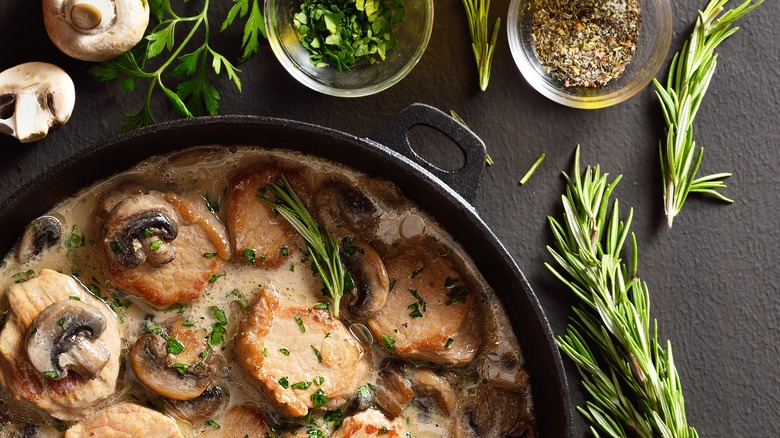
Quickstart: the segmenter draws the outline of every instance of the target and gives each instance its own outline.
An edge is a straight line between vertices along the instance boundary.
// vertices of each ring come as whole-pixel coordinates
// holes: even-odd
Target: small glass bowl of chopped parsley
[[[433,0],[266,0],[265,5],[265,22],[269,42],[274,53],[284,67],[295,79],[310,88],[328,95],[343,97],[356,97],[370,95],[386,89],[398,82],[410,72],[422,56],[428,44],[433,26]]]
[[[669,0],[512,0],[508,11],[507,30],[510,48],[516,64],[527,82],[541,94],[558,103],[576,108],[595,109],[614,105],[631,97],[648,85],[665,61],[670,46],[673,22]]]

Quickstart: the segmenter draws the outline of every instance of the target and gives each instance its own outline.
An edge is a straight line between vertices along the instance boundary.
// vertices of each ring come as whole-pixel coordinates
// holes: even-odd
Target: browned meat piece
[[[254,438],[266,438],[271,430],[267,425],[265,417],[259,408],[249,405],[237,405],[230,408],[219,421],[219,429],[207,429],[199,436],[215,438],[239,438],[243,437]]]
[[[235,340],[236,360],[252,378],[264,394],[278,409],[281,414],[290,417],[300,417],[306,415],[311,408],[322,407],[333,409],[344,404],[349,397],[353,396],[367,374],[369,365],[358,342],[341,322],[332,318],[328,310],[307,308],[281,301],[277,292],[266,288],[260,292],[259,296],[240,325]]]
[[[206,199],[196,192],[189,192],[181,195],[170,193],[164,195],[165,200],[175,207],[185,221],[199,226],[204,229],[216,246],[218,256],[224,260],[228,260],[231,256],[232,249],[228,240],[228,235],[224,225],[215,214],[208,210]]]
[[[299,235],[289,223],[272,208],[258,199],[258,191],[271,184],[275,183],[282,173],[282,169],[276,166],[265,166],[243,174],[232,180],[229,186],[227,201],[227,219],[228,229],[235,256],[241,260],[259,266],[273,268],[280,266],[298,247]],[[301,185],[296,183],[297,173],[286,175],[297,194],[302,195]],[[270,190],[262,195],[272,197]]]
[[[147,194],[135,194],[117,201],[115,193],[108,196],[115,199],[112,207],[110,203],[101,228],[101,241],[98,245],[107,277],[113,284],[129,293],[140,297],[156,307],[165,307],[175,303],[191,301],[199,297],[208,284],[209,279],[222,267],[222,258],[211,256],[218,253],[229,253],[225,237],[215,218],[209,218],[203,201],[190,196],[164,195],[154,192]],[[170,199],[175,207],[164,199]]]
[[[76,421],[99,409],[101,404],[114,394],[119,370],[121,350],[121,333],[117,318],[103,302],[96,299],[74,278],[44,268],[33,278],[25,282],[11,286],[6,293],[8,301],[8,317],[0,335],[0,384],[16,399],[26,400],[55,417],[67,421]],[[78,374],[86,372],[83,366],[69,365],[70,370],[65,377],[47,376],[37,370],[28,358],[29,354],[25,340],[29,333],[38,332],[31,325],[43,311],[56,303],[67,303],[77,301],[94,309],[104,316],[105,329],[93,340],[98,348],[108,353],[107,361],[99,368],[95,377],[90,379]],[[58,363],[62,365],[74,358],[78,359],[80,351],[69,349],[67,361],[60,353]]]
[[[406,421],[404,417],[399,417],[393,420],[388,419],[382,412],[373,409],[369,409],[351,416],[344,419],[342,426],[331,435],[331,438],[355,438],[384,437],[406,437]]]
[[[402,357],[426,361],[445,366],[461,366],[470,363],[477,355],[482,342],[476,315],[477,292],[473,291],[450,257],[444,246],[435,244],[426,244],[407,248],[397,255],[384,261],[391,284],[395,282],[387,298],[386,304],[376,317],[368,321],[368,325],[381,345],[390,353]]]
[[[76,424],[65,432],[65,438],[97,437],[102,438],[136,438],[140,437],[169,438],[179,438],[183,436],[175,421],[170,417],[148,408],[129,402],[123,402],[97,412],[93,415],[81,422]]]

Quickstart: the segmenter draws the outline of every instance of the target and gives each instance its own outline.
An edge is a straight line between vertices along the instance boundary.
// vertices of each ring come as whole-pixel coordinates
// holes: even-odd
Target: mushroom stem
[[[20,116],[8,120],[9,126],[22,143],[34,142],[43,138],[47,135],[49,128],[49,121],[51,117],[47,112],[45,107],[43,107],[39,104],[38,95],[29,93],[21,93],[17,95],[16,111]]]
[[[69,349],[59,355],[59,366],[63,369],[69,369],[77,373],[87,379],[91,379],[97,376],[109,360],[110,353],[106,347],[91,340],[82,333],[79,333],[74,339],[72,344]]]
[[[104,20],[108,22],[112,21],[115,16],[115,12],[113,2],[109,0],[73,0],[70,7],[69,16],[71,22],[78,30],[87,31],[97,28]]]

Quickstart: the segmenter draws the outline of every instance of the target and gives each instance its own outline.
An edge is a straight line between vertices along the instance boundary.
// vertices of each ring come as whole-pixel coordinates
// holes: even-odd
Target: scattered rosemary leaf
[[[521,178],[519,181],[519,185],[524,185],[531,177],[535,172],[540,165],[545,159],[545,153],[542,153],[531,166],[525,174]]]

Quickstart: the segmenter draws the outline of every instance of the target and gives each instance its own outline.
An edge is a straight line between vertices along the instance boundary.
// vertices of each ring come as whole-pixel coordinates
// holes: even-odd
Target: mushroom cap
[[[0,73],[0,133],[16,137],[23,143],[36,141],[46,136],[50,129],[55,129],[68,121],[75,105],[75,87],[71,78],[64,70],[50,63],[38,62],[28,62],[10,68]]]
[[[150,9],[146,0],[43,0],[43,11],[44,23],[51,40],[63,53],[80,60],[99,62],[111,59],[125,52],[134,46],[142,39],[149,22]],[[96,16],[100,21],[98,25],[90,29],[83,29],[82,20],[70,12],[74,10],[89,11],[89,15]]]

